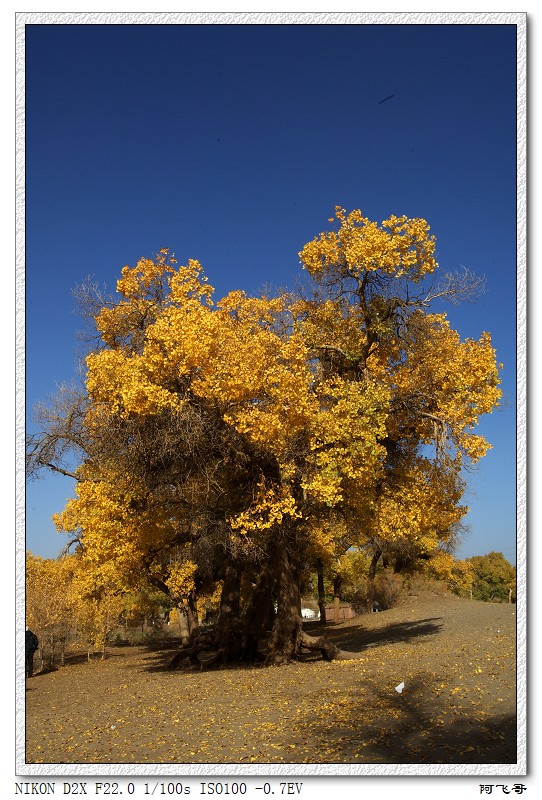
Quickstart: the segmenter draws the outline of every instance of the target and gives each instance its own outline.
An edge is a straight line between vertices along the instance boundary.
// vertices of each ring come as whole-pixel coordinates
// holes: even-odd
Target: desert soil
[[[275,763],[503,764],[516,763],[516,606],[480,602],[427,593],[405,598],[396,608],[338,623],[327,623],[323,632],[342,648],[353,652],[353,659],[327,662],[308,654],[306,660],[277,667],[239,667],[207,671],[189,669],[166,671],[174,651],[136,647],[110,648],[107,660],[86,662],[76,659],[53,672],[38,674],[25,682],[26,762],[54,764]],[[320,627],[311,622],[306,630],[320,632]],[[395,690],[404,682],[403,692]]]

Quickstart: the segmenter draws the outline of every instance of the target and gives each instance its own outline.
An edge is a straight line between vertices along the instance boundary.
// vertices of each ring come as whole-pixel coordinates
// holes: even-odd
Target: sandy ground
[[[516,762],[516,706],[515,605],[491,604],[429,593],[407,598],[395,609],[325,626],[325,634],[354,655],[352,660],[328,662],[313,658],[279,667],[240,667],[210,671],[166,671],[173,652],[139,647],[111,648],[106,661],[75,661],[53,672],[39,674],[26,682],[26,763],[259,763],[314,763],[507,764]],[[321,631],[313,622],[306,629]],[[395,689],[404,682],[401,694]]]

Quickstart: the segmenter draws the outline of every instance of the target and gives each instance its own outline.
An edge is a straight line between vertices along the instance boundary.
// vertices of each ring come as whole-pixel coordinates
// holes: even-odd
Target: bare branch
[[[485,291],[486,283],[486,277],[478,275],[466,267],[463,266],[460,270],[444,273],[435,288],[430,290],[426,297],[426,303],[428,304],[436,299],[446,300],[457,306],[460,302],[467,302],[472,303],[476,302]]]

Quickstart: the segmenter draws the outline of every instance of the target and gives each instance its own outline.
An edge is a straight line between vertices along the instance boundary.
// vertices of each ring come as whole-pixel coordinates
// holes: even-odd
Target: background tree
[[[97,574],[87,568],[81,560],[69,588],[73,604],[76,635],[76,641],[86,649],[89,661],[95,652],[99,652],[101,660],[106,658],[106,649],[109,637],[114,628],[119,624],[123,607],[123,599],[114,586],[105,581],[103,575]]]
[[[501,552],[492,552],[486,555],[467,558],[466,562],[473,574],[472,595],[474,599],[489,601],[507,601],[516,597],[516,568],[510,564]]]
[[[136,589],[122,594],[122,609],[120,614],[122,623],[127,627],[130,622],[133,626],[136,622],[140,624],[142,633],[147,623],[161,626],[162,622],[168,617],[171,607],[167,597],[160,591],[148,586],[142,585]]]
[[[27,624],[39,638],[40,668],[54,668],[57,658],[63,663],[67,644],[74,632],[74,607],[70,588],[76,569],[75,559],[71,557],[56,559],[44,559],[27,552],[26,557],[26,618]]]
[[[472,597],[472,591],[474,576],[471,566],[468,561],[456,560],[451,553],[438,549],[431,556],[427,563],[426,573],[438,580],[446,582],[451,591],[458,595]]]

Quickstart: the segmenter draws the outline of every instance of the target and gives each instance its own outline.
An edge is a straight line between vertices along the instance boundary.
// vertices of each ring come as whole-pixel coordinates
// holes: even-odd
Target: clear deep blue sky
[[[292,285],[300,269],[298,255],[301,246],[325,228],[336,204],[357,209],[378,222],[392,214],[425,217],[437,239],[437,252],[442,271],[466,266],[487,277],[487,292],[476,305],[441,307],[464,338],[490,330],[501,363],[505,400],[502,410],[482,420],[480,428],[494,446],[469,479],[470,533],[458,551],[459,558],[499,550],[515,564],[516,502],[516,28],[508,25],[30,25],[26,34],[26,382],[28,409],[77,376],[79,320],[70,291],[90,275],[113,290],[121,268],[168,246],[180,260],[199,259],[219,297],[237,287],[254,294],[265,285]],[[74,491],[70,479],[49,477],[27,487],[26,548],[41,556],[55,557],[65,542],[49,519]]]

